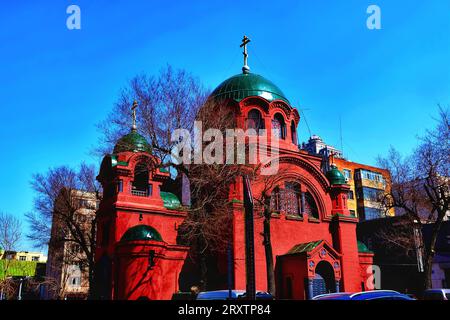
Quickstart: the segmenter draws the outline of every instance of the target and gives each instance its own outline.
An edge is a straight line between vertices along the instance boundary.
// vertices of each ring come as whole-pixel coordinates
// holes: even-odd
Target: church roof
[[[224,81],[213,91],[211,95],[213,98],[226,99],[233,99],[239,102],[243,99],[250,96],[257,96],[262,97],[271,102],[271,101],[279,99],[284,101],[289,104],[289,102],[282,91],[273,83],[267,79],[259,75],[252,73],[243,73],[234,76]]]
[[[150,226],[146,225],[138,225],[128,229],[124,234],[121,239],[121,241],[131,241],[144,240],[163,241],[161,236],[157,230]]]
[[[306,253],[311,251],[321,244],[323,240],[319,240],[317,241],[313,241],[311,242],[298,244],[289,250],[287,254],[291,254]]]
[[[133,152],[146,152],[151,153],[151,147],[147,140],[134,129],[132,129],[130,133],[124,136],[118,140],[114,148],[114,153],[116,154],[120,152],[124,152],[128,151]]]

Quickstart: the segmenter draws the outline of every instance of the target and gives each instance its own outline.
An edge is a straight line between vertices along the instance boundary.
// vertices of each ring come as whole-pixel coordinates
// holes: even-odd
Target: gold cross
[[[242,67],[244,73],[248,73],[250,69],[248,66],[247,61],[248,59],[247,44],[250,43],[251,40],[245,35],[243,36],[242,42],[240,46],[244,48],[243,54],[244,56],[244,64],[243,69]]]
[[[138,106],[138,104],[136,100],[134,100],[133,104],[131,110],[132,108],[132,118],[133,120],[132,129],[135,130],[137,129],[136,122],[136,109]]]

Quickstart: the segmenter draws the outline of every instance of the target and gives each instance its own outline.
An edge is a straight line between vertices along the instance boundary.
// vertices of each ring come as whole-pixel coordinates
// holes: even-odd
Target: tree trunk
[[[442,219],[438,219],[434,224],[432,231],[430,242],[428,248],[426,248],[426,260],[424,266],[424,273],[423,286],[424,290],[431,289],[432,287],[432,270],[433,262],[435,254],[435,247],[440,230],[441,229]]]
[[[206,256],[202,249],[204,248],[204,239],[200,235],[197,240],[197,254],[198,260],[200,267],[200,283],[199,287],[201,291],[206,291],[207,289],[208,281],[208,269]]]
[[[274,265],[273,258],[273,252],[272,248],[271,239],[270,223],[271,215],[270,211],[267,207],[264,213],[263,232],[263,236],[264,240],[263,240],[265,251],[266,265],[267,281],[267,285],[269,293],[275,296],[276,292],[275,281]]]
[[[207,289],[207,265],[206,258],[203,253],[200,256],[200,274],[201,272],[200,281],[200,290],[202,291],[206,291]]]
[[[89,263],[88,279],[89,283],[88,298],[88,300],[94,300],[98,299],[98,292],[96,286],[97,284],[95,280],[95,269],[94,271],[95,266],[94,261],[90,260]]]

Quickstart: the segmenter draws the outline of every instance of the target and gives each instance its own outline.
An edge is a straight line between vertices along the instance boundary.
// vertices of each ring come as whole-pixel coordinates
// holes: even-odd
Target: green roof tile
[[[243,99],[250,96],[260,96],[271,102],[271,101],[279,99],[289,103],[283,92],[274,83],[259,75],[251,73],[242,73],[234,76],[224,81],[212,92],[211,96],[215,98],[225,98],[233,99],[239,102]]]
[[[311,251],[315,248],[322,243],[323,240],[319,240],[317,241],[316,241],[305,243],[298,244],[289,250],[287,254],[296,254],[305,252],[306,253]]]
[[[113,154],[115,154],[128,151],[133,152],[146,152],[151,153],[151,147],[147,140],[135,130],[133,130],[129,133],[118,140],[114,148]]]

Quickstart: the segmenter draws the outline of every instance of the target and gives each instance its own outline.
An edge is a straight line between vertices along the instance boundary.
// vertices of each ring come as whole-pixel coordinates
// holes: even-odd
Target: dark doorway
[[[329,262],[324,261],[318,262],[315,272],[315,276],[313,282],[313,297],[319,295],[328,293],[332,293],[336,291],[336,286],[334,274],[334,271],[332,267]]]

